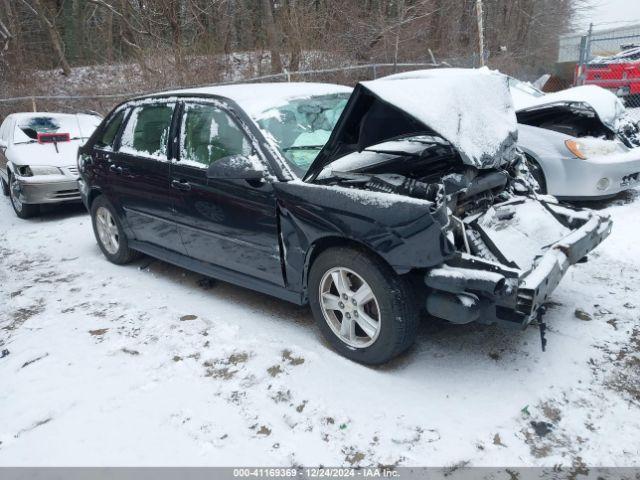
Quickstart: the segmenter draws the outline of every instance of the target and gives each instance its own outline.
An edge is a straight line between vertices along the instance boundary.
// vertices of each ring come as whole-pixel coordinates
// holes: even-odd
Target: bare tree
[[[42,0],[32,0],[33,4],[32,6],[27,0],[21,0],[35,16],[36,15],[45,27],[49,36],[53,49],[57,56],[64,75],[69,75],[71,71],[71,68],[65,54],[65,51],[63,42],[55,22],[53,12],[43,4]]]

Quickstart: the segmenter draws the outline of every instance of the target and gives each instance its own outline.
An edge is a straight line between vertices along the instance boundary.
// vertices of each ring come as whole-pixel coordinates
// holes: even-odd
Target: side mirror
[[[260,180],[265,177],[265,169],[261,162],[255,157],[250,157],[242,155],[233,155],[221,158],[214,162],[208,167],[207,174],[207,178],[212,179],[225,179]]]

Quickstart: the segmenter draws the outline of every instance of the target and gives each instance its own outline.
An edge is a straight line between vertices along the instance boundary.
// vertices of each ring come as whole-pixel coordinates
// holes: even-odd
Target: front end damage
[[[440,267],[432,269],[424,275],[424,281],[429,290],[426,302],[427,312],[454,323],[478,322],[525,326],[535,319],[543,306],[570,266],[583,260],[611,231],[612,222],[609,218],[589,211],[576,211],[560,205],[551,199],[536,199],[530,196],[515,197],[509,200],[495,204],[485,212],[464,218],[458,227],[462,241],[458,243],[455,255]],[[525,222],[520,221],[533,211],[537,214]]]
[[[427,71],[414,78],[402,78],[369,82],[358,85],[330,138],[304,177],[306,181],[343,191],[361,191],[357,196],[389,194],[389,209],[398,213],[385,214],[384,209],[372,209],[367,213],[375,226],[367,231],[372,240],[368,243],[399,273],[412,275],[424,298],[424,304],[429,314],[459,324],[474,322],[495,323],[525,327],[536,319],[541,321],[544,305],[570,266],[581,261],[611,233],[611,218],[586,209],[577,209],[558,203],[554,197],[539,196],[535,192],[537,186],[528,169],[525,157],[517,148],[516,118],[505,79],[485,72]],[[393,259],[377,246],[376,240],[388,237],[377,231],[380,225],[397,233]],[[418,200],[423,204],[421,216],[430,218],[428,222],[406,221],[401,214],[407,207],[403,204]],[[484,104],[478,106],[474,101],[475,91],[482,91]],[[392,263],[396,259],[414,260],[412,265]],[[421,223],[434,226],[427,237]],[[434,248],[438,254],[423,255]],[[358,210],[359,219],[365,213]]]
[[[522,156],[508,168],[475,169],[456,161],[450,150],[431,151],[431,165],[438,166],[437,174],[427,174],[432,168],[415,168],[405,177],[397,163],[363,168],[367,171],[335,172],[318,182],[326,185],[408,197],[425,200],[431,219],[440,226],[441,263],[428,268],[416,268],[412,273],[421,285],[427,313],[458,325],[474,322],[525,327],[544,312],[544,305],[570,266],[580,262],[609,235],[612,225],[610,218],[586,209],[577,209],[560,203],[553,197],[534,194]],[[445,158],[449,160],[449,167],[444,169]],[[433,245],[424,245],[418,248],[431,249]]]

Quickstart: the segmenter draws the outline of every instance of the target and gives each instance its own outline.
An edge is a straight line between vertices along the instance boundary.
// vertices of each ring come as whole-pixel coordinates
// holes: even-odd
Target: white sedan
[[[76,160],[78,147],[84,143],[101,121],[101,116],[90,114],[72,114],[31,112],[11,114],[7,116],[0,127],[0,182],[4,195],[9,196],[16,215],[21,218],[27,218],[38,213],[39,205],[47,203],[80,202]]]
[[[612,93],[600,87],[591,85],[572,88],[558,92],[546,94],[525,83],[509,77],[510,88],[518,121],[518,144],[527,156],[531,170],[541,187],[541,191],[568,200],[584,200],[610,197],[620,192],[640,185],[640,134],[637,126],[629,117],[621,101]]]

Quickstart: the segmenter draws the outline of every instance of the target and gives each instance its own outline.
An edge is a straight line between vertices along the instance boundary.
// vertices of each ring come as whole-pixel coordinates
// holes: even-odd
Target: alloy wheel
[[[322,312],[325,320],[335,335],[344,343],[355,348],[365,348],[373,344],[379,336],[381,325],[381,316],[378,302],[371,288],[363,278],[352,270],[342,267],[336,267],[327,271],[323,276],[320,283],[319,293]]]
[[[96,211],[96,228],[100,241],[109,254],[116,255],[119,248],[119,232],[118,227],[113,216],[109,210],[103,207],[99,207]]]

